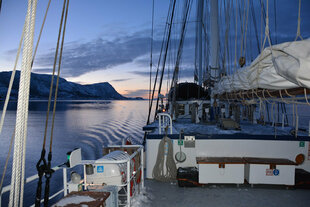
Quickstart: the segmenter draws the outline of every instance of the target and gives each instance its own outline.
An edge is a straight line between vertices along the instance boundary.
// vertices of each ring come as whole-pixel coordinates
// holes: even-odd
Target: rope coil
[[[158,148],[158,152],[157,156],[156,163],[153,169],[152,175],[156,180],[166,182],[173,181],[176,179],[176,175],[177,171],[173,156],[173,145],[171,139],[166,136],[160,141]],[[167,146],[168,144],[166,163],[166,173],[164,169],[165,153],[165,146],[167,142]]]

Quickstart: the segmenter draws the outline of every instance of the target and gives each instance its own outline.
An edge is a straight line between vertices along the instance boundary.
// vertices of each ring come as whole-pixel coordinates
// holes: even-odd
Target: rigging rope
[[[248,22],[249,7],[249,0],[247,0],[247,4],[246,15],[245,30],[244,39],[244,56],[243,54],[244,58],[246,56],[246,52],[247,46],[246,48],[247,42],[247,36]],[[242,52],[241,55],[242,57]]]
[[[16,70],[17,65],[20,53],[21,48],[23,41],[25,32],[25,28],[26,24],[24,24],[23,29],[17,53],[14,66],[12,72],[10,80],[6,97],[4,105],[0,123],[0,135],[1,133],[5,117],[8,104],[10,97],[11,91],[13,84],[15,76]],[[15,128],[14,130],[11,139],[9,149],[6,160],[1,180],[0,188],[0,192],[2,191],[2,187],[8,164],[8,162],[12,148],[15,135]],[[40,33],[39,37],[41,36],[43,30],[44,24],[48,10],[49,6],[48,4],[48,7],[47,7],[44,20],[42,24]],[[35,52],[32,58],[32,66],[36,55],[36,52]],[[40,38],[38,38],[38,40],[36,46],[36,50],[37,50],[39,43]],[[49,1],[49,5],[50,3],[51,0]]]
[[[23,41],[25,32],[26,22],[26,20],[23,27],[23,29],[21,37],[19,44],[19,45],[16,57],[13,70],[11,76],[9,84],[8,89],[6,96],[5,102],[3,107],[3,111],[1,116],[0,127],[0,134],[1,134],[3,126],[6,113],[9,100],[13,84],[15,76],[17,64],[18,64],[19,57]]]
[[[41,155],[40,159],[39,160],[36,165],[36,166],[38,173],[39,178],[38,181],[35,201],[35,205],[36,207],[40,206],[41,198],[42,184],[42,180],[44,173],[46,178],[45,193],[44,206],[47,206],[48,201],[48,197],[46,199],[46,195],[48,196],[49,192],[49,182],[51,175],[53,172],[50,165],[51,165],[52,154],[51,153],[52,141],[53,137],[52,135],[54,126],[52,126],[50,142],[50,149],[48,157],[48,162],[46,162],[45,156],[46,152],[45,148],[46,142],[48,122],[52,95],[53,91],[53,85],[58,55],[60,39],[64,20],[63,21],[65,10],[66,7],[66,15],[67,15],[69,0],[68,1],[64,0],[63,4],[63,8],[62,10],[58,36],[57,43],[54,60],[52,77],[51,78],[51,82],[48,102],[48,106],[46,114],[45,128],[42,148]],[[61,55],[59,58],[59,64],[57,80],[58,82],[61,59]],[[61,38],[64,38],[64,34],[66,24],[66,20],[67,16],[66,17],[65,18],[65,22],[63,30],[63,37]],[[63,40],[65,39],[62,39],[61,52],[62,54]],[[54,115],[55,111],[53,109],[53,122],[54,120]],[[56,101],[55,99],[54,106],[55,108],[56,106]],[[57,94],[56,91],[54,97],[56,98]],[[58,84],[57,86],[56,84],[56,88],[55,90],[57,91]],[[67,3],[67,8],[66,5],[66,1]]]
[[[300,33],[300,26],[301,20],[300,16],[301,12],[301,0],[299,0],[299,4],[298,15],[298,20],[297,31],[295,41],[296,41],[299,37],[302,41],[303,39]]]
[[[164,31],[163,41],[162,41],[160,54],[159,59],[157,64],[157,68],[154,82],[153,86],[152,95],[149,107],[148,113],[147,124],[146,122],[147,126],[150,122],[151,113],[152,109],[153,102],[156,88],[158,76],[159,71],[159,67],[161,60],[162,54],[164,47],[164,41],[166,37],[167,32],[168,24],[169,15],[167,15],[166,23]],[[170,2],[168,14],[170,13],[172,8],[173,2],[172,0]],[[145,132],[144,135],[143,141],[143,145],[145,145],[147,132]]]
[[[241,23],[241,41],[240,52],[240,56],[243,56],[243,47],[245,35],[246,34],[245,31],[246,10],[244,8],[244,12],[243,17],[240,21]],[[246,0],[244,0],[244,5],[246,5]],[[241,14],[240,17],[241,19]],[[240,11],[239,13],[241,13]],[[240,10],[240,7],[239,8]]]
[[[275,36],[274,34],[275,38],[275,43],[276,45],[278,41],[277,40],[277,15],[276,4],[276,0],[274,0],[274,17],[275,31]]]
[[[6,159],[4,168],[3,173],[1,178],[0,187],[0,194],[2,194],[3,184],[7,168],[9,159],[10,157],[11,149],[12,151],[13,142],[15,134],[15,127],[10,141],[9,149]]]
[[[156,119],[159,102],[159,98],[160,99],[159,95],[161,92],[162,82],[165,69],[165,65],[167,57],[167,53],[170,41],[172,25],[173,19],[174,17],[176,0],[174,0],[172,11],[170,19],[170,24],[167,26],[169,27],[167,39],[165,47],[165,52],[163,61],[162,68],[161,76],[159,85],[158,94],[156,105],[155,111],[154,120]]]
[[[152,80],[151,82],[152,76],[152,70],[153,58],[152,60],[153,52],[153,38],[154,22],[154,0],[152,2],[152,22],[151,37],[151,45],[150,60],[150,78],[149,82],[150,80],[149,87],[149,108],[151,105],[151,84]]]
[[[51,0],[49,0],[46,10],[43,20],[43,21],[40,31],[36,45],[34,52],[32,61],[31,66],[33,66],[34,61],[37,51],[41,37],[43,30],[46,20],[46,19],[48,12],[50,6]]]
[[[178,77],[179,71],[179,67],[183,50],[184,39],[185,37],[186,28],[188,17],[189,12],[191,5],[191,1],[189,0],[190,1],[185,1],[184,6],[184,11],[183,22],[180,40],[178,48],[177,57],[175,65],[175,67],[173,75],[170,89],[174,88],[173,93],[173,98],[172,102],[173,108],[172,114],[174,114],[174,110],[176,109],[175,105],[176,99],[176,92]]]
[[[25,30],[25,24],[24,24],[22,33],[18,48],[16,57],[10,80],[7,93],[5,100],[4,106],[3,107],[3,111],[1,116],[0,127],[0,134],[1,134],[3,126],[6,113],[9,100],[13,84],[15,76],[17,64],[18,62],[22,44],[23,42]],[[39,44],[41,35],[43,30],[46,18],[51,0],[49,0],[48,6],[46,10],[45,15],[41,28],[38,40],[37,41],[34,54],[33,55],[32,62],[32,66],[36,55],[36,53],[37,49]]]
[[[62,40],[60,50],[58,68],[57,79],[56,84],[54,98],[53,114],[52,119],[52,123],[50,141],[48,159],[47,168],[45,172],[46,183],[45,186],[44,205],[46,207],[48,206],[49,197],[49,193],[50,185],[49,187],[51,177],[53,172],[55,171],[51,169],[52,152],[53,136],[55,119],[56,107],[59,84],[59,81],[61,65],[63,49],[65,34],[67,21],[69,2],[69,0],[67,0],[66,11],[63,29]]]
[[[261,51],[259,41],[258,35],[257,24],[256,19],[255,12],[253,4],[253,0],[249,1],[251,2],[251,10],[253,22],[255,31],[256,40],[258,52],[259,52]]]
[[[23,204],[24,173],[25,159],[24,160],[26,147],[25,146],[27,134],[27,128],[28,106],[30,87],[31,66],[34,32],[36,11],[37,5],[37,0],[28,0],[28,4],[27,13],[25,24],[25,37],[24,42],[22,64],[22,68],[20,76],[20,85],[19,90],[17,110],[16,121],[16,128],[14,148],[13,162],[11,182],[11,188],[9,202],[9,207],[16,206],[22,206]]]

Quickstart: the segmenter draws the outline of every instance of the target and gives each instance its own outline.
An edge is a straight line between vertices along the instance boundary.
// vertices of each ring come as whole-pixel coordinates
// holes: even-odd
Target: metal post
[[[210,8],[211,6],[210,13],[210,29],[211,33],[210,42],[210,69],[211,77],[215,77],[216,81],[219,77],[219,73],[220,75],[219,68],[219,60],[218,56],[219,52],[219,31],[218,18],[219,20],[218,13],[218,0],[211,0],[210,3]]]
[[[310,119],[309,121],[309,125],[308,132],[308,136],[310,136]]]
[[[295,134],[296,139],[298,135],[299,121],[299,117],[296,113],[296,121]]]
[[[144,146],[141,150],[141,183],[143,189],[144,187]],[[309,121],[309,125],[310,127],[310,123]]]
[[[131,206],[130,193],[130,186],[131,188],[130,183],[130,161],[131,160],[127,161],[127,206],[129,207]]]
[[[83,165],[84,173],[84,190],[88,190],[87,189],[86,183],[87,185],[86,180],[86,165]]]
[[[198,83],[201,87],[203,82],[202,62],[202,27],[203,21],[202,23],[203,15],[203,5],[204,1],[203,0],[199,0],[198,2],[197,21],[198,27],[197,31],[198,43]]]
[[[68,195],[67,194],[67,169],[65,166],[63,169],[63,178],[64,192],[64,196]]]
[[[159,116],[159,134],[161,134],[161,129],[162,128],[161,124],[162,126],[161,121],[161,116],[159,114],[158,118]]]

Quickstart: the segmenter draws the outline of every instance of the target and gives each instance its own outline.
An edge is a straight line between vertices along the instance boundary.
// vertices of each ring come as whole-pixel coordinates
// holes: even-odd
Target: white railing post
[[[310,136],[310,119],[309,121],[309,125],[308,132],[308,136]]]
[[[166,125],[168,126],[170,130],[170,134],[172,134],[172,119],[170,115],[166,113],[160,113],[158,114],[159,120],[159,133],[160,135],[163,128],[164,130],[165,126]]]
[[[129,207],[131,206],[130,193],[130,187],[131,189],[130,182],[130,176],[131,178],[130,172],[130,168],[131,168],[130,164],[131,158],[128,162],[127,160],[127,206]]]
[[[143,189],[144,187],[144,148],[142,148],[141,151],[141,183]]]
[[[299,125],[299,117],[300,116],[296,115],[296,121],[295,134],[296,139],[298,135]]]
[[[161,115],[159,113],[159,134],[161,134],[162,125],[161,120]]]
[[[65,166],[63,169],[63,178],[64,192],[64,196],[68,195],[67,194],[67,169]]]
[[[83,167],[84,175],[84,190],[86,191],[87,190],[86,179],[86,166],[84,163]]]

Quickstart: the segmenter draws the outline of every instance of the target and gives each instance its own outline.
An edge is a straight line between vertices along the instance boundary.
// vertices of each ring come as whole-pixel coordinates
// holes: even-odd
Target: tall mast
[[[203,80],[202,65],[202,29],[203,20],[202,22],[203,16],[203,10],[204,0],[198,0],[197,7],[197,22],[198,26],[197,30],[198,46],[198,83],[201,87],[202,85]]]
[[[219,34],[218,15],[218,0],[210,0],[210,33],[211,31],[210,38],[210,70],[211,80],[213,80],[218,81],[220,72],[219,69]]]

